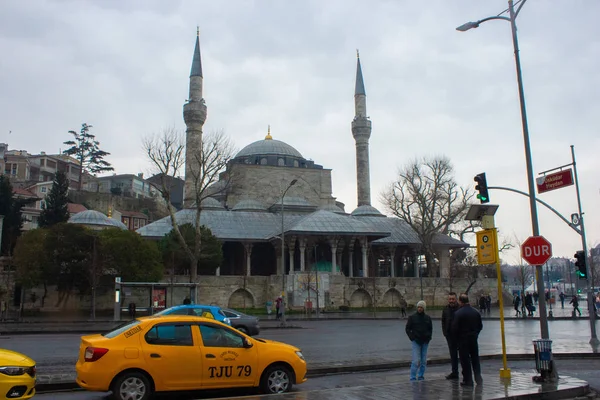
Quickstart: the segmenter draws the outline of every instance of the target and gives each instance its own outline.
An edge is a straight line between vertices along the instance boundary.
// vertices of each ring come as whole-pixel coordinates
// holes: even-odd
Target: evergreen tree
[[[29,199],[23,199],[15,198],[13,194],[13,189],[8,177],[0,174],[0,215],[4,216],[3,220],[2,233],[1,251],[0,255],[12,255],[13,250],[17,240],[20,235],[23,224],[22,212],[22,208],[35,200]]]
[[[110,153],[100,150],[99,146],[100,144],[89,131],[93,126],[83,122],[80,133],[73,131],[68,131],[75,139],[63,143],[72,147],[62,152],[67,155],[72,156],[78,160],[80,165],[78,190],[82,190],[83,180],[84,173],[96,174],[96,173],[115,170],[110,163],[104,160],[104,157],[110,155]]]
[[[70,216],[68,210],[68,198],[69,182],[65,173],[61,171],[57,171],[55,177],[52,188],[45,199],[45,206],[44,206],[39,219],[39,227],[48,227],[61,222],[67,222]]]

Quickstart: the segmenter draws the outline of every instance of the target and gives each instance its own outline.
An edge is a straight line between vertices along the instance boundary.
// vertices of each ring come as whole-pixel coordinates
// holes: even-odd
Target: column
[[[220,271],[221,267],[220,266],[216,269],[215,274],[216,276],[220,276]]]
[[[362,257],[362,261],[363,277],[368,277],[368,245],[366,239],[362,242],[361,243]]]
[[[251,274],[251,259],[252,249],[253,245],[250,243],[245,243],[244,246],[245,251],[246,255],[246,276],[250,276]]]
[[[306,238],[300,238],[299,240],[300,260],[300,271],[303,272],[305,271],[306,249],[306,242],[307,244]]]
[[[395,277],[396,276],[395,269],[395,260],[396,246],[392,246],[390,249],[390,275],[391,277]]]
[[[448,248],[442,248],[438,249],[437,254],[439,259],[440,269],[440,277],[443,278],[450,278],[450,253]]]
[[[415,251],[413,255],[413,262],[414,276],[416,277],[420,277],[420,273],[418,263],[418,257],[416,251]]]
[[[337,272],[337,264],[336,260],[337,248],[337,243],[335,242],[331,242],[331,251],[332,257],[331,272],[332,274],[336,274]]]
[[[281,250],[281,242],[278,242],[274,244],[276,257],[276,261],[277,275],[281,275],[282,273],[282,269]]]
[[[295,269],[294,262],[295,245],[291,244],[289,248],[290,267],[290,274],[294,274]]]
[[[354,245],[353,243],[350,247],[349,252],[349,277],[353,277],[353,265],[354,249]]]
[[[344,248],[342,247],[343,248],[338,248],[337,251],[336,256],[337,254],[337,265],[338,265],[340,270],[340,274],[343,275],[342,257]]]

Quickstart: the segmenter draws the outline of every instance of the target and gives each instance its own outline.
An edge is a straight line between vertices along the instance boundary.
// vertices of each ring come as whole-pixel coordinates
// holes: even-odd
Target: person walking
[[[516,314],[516,315],[514,316],[519,317],[521,313],[519,309],[520,303],[520,297],[517,293],[517,295],[515,295],[513,299],[513,303]]]
[[[561,303],[561,308],[564,309],[564,305],[565,297],[564,293],[561,290],[561,294],[560,292],[559,296]]]
[[[485,296],[481,295],[481,296],[479,300],[479,311],[481,314],[485,314],[486,310],[486,300]]]
[[[458,340],[459,357],[461,365],[463,378],[460,384],[463,386],[473,386],[473,374],[477,385],[481,385],[483,381],[482,379],[478,347],[478,336],[483,327],[480,313],[475,309],[470,306],[468,295],[464,293],[459,296],[459,304],[460,308],[455,312],[452,327],[452,331],[454,335]]]
[[[283,298],[279,297],[276,300],[276,320],[279,320],[281,317],[281,309],[282,299]]]
[[[578,295],[573,295],[571,300],[569,304],[572,304],[573,306],[573,311],[572,316],[575,317],[575,312],[577,311],[579,315],[580,316],[581,316],[581,312],[579,308],[579,302],[577,296]]]
[[[403,298],[401,298],[400,301],[400,303],[401,317],[404,318],[407,316],[406,310],[407,304],[406,300]]]
[[[531,293],[527,293],[527,294],[525,297],[525,305],[528,312],[528,316],[533,316],[534,314],[535,309],[534,302],[534,298]]]
[[[490,294],[488,293],[486,297],[486,309],[488,316],[490,315],[491,311],[491,307],[492,299]]]
[[[451,362],[451,373],[445,378],[455,380],[459,379],[458,368],[458,347],[457,340],[454,336],[451,330],[455,312],[459,309],[456,292],[450,292],[448,295],[448,303],[442,312],[442,331],[447,341]]]
[[[430,316],[425,313],[426,305],[425,301],[422,300],[417,303],[417,311],[408,318],[406,325],[405,331],[412,343],[412,361],[410,371],[410,381],[424,380],[424,375],[426,368],[427,352],[429,343],[432,337],[432,322]]]

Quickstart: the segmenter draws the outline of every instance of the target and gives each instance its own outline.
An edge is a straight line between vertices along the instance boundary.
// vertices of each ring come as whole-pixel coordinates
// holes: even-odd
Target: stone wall
[[[82,191],[69,191],[69,198],[72,203],[83,204],[86,208],[108,214],[109,206],[120,211],[126,211],[149,212],[149,222],[162,218],[168,214],[163,200],[157,197],[156,199],[148,198],[144,198],[140,199],[110,194],[111,193],[102,193]]]
[[[280,201],[281,193],[293,179],[297,179],[297,183],[287,192],[286,197],[301,197],[307,200],[311,205],[318,206],[335,203],[332,196],[331,169],[314,169],[258,165],[233,164],[231,174],[231,192],[229,192],[227,202],[229,207],[233,207],[241,200],[250,198],[260,200],[267,208]]]
[[[401,298],[405,299],[409,305],[415,305],[421,298],[421,280],[417,278],[348,278],[341,275],[331,275],[327,273],[320,273],[318,290],[320,307],[337,311],[341,305],[356,308],[377,306],[382,307],[397,307]],[[241,309],[248,308],[263,308],[268,301],[273,301],[282,291],[281,276],[199,276],[198,301],[203,304],[210,304]],[[44,288],[28,289],[23,297],[26,309],[32,309],[48,312],[76,312],[90,309],[90,296],[73,294],[67,295],[59,293],[55,288],[49,286],[43,309],[40,304]],[[286,277],[286,288],[291,308],[302,309],[306,300],[310,300],[316,307],[316,293],[315,280],[308,279],[306,274],[294,274]],[[423,296],[429,307],[446,305],[446,295],[450,290],[450,280],[441,278],[422,278]],[[182,303],[185,298],[190,296],[190,287],[178,286],[170,286],[171,283],[187,283],[189,278],[185,276],[177,276],[156,284],[154,289],[164,289],[164,306],[168,307]],[[133,301],[140,308],[155,306],[163,299],[152,298],[152,287],[129,287],[125,285],[121,292],[121,300],[123,308]],[[114,291],[111,283],[99,289],[97,295],[97,311],[110,314],[114,304]],[[474,301],[481,293],[490,294],[493,302],[497,301],[496,279],[479,279],[470,291]],[[469,285],[468,281],[455,279],[452,283],[452,291],[463,292]]]

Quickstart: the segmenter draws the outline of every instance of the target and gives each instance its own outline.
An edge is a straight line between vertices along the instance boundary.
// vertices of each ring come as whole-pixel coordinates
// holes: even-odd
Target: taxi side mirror
[[[253,343],[248,338],[244,338],[244,348],[249,348],[253,347]]]

